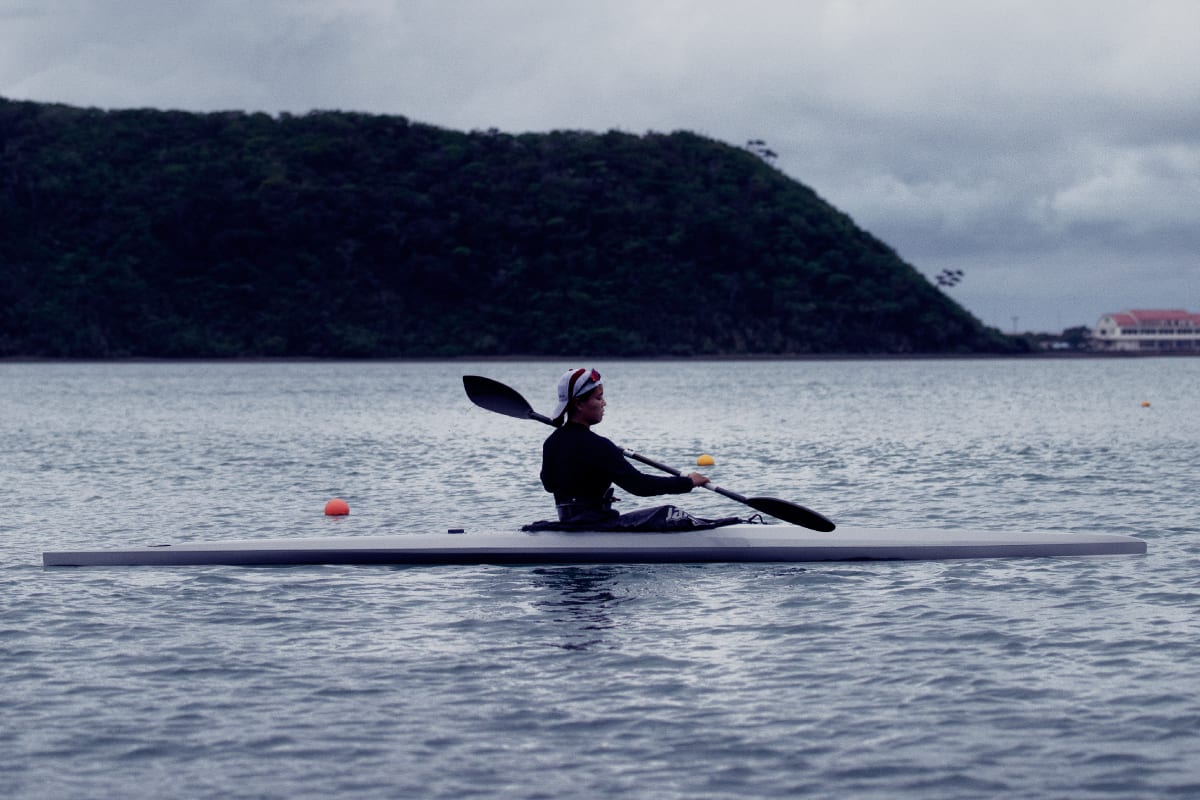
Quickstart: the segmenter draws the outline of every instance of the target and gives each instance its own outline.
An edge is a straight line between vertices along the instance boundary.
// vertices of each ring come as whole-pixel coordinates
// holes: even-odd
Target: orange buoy
[[[333,498],[326,503],[324,513],[328,516],[340,516],[349,514],[349,508],[347,502],[340,498]]]
[[[1141,406],[1144,408],[1150,407],[1151,403],[1148,401],[1143,400],[1145,401],[1142,401]]]
[[[715,463],[714,458],[708,454],[702,454],[697,459],[696,464],[699,466],[713,466]]]

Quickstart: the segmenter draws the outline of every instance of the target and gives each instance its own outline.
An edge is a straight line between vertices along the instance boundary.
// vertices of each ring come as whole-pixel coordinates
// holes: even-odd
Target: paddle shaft
[[[682,477],[689,477],[691,473],[684,470],[679,470],[623,447],[622,451],[624,456],[635,460],[668,473]],[[702,487],[744,504],[749,504],[748,499],[744,496],[716,485],[710,482],[701,485]]]

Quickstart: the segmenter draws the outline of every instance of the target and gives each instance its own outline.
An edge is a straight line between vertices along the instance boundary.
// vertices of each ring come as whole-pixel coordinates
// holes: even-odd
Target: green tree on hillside
[[[413,123],[402,117],[333,112],[273,116],[238,112],[203,114],[149,110],[106,111],[0,100],[0,355],[63,357],[414,356],[585,354],[597,356],[730,354],[1010,352],[1024,344],[984,326],[853,221],[755,154],[690,133],[559,132],[513,135],[494,130],[464,133]]]

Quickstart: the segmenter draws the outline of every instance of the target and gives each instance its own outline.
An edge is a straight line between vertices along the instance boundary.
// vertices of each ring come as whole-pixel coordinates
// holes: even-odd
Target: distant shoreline
[[[635,362],[752,362],[907,361],[1050,360],[1120,360],[1154,358],[1177,358],[1200,357],[1200,351],[1140,353],[1136,352],[1048,351],[1044,352],[995,354],[986,353],[964,354],[781,354],[746,355],[657,356],[613,356],[479,355],[475,356],[328,358],[297,356],[174,357],[170,358],[138,357],[112,358],[61,358],[14,356],[0,357],[0,365],[9,364],[190,364],[359,363],[552,362],[568,360]]]

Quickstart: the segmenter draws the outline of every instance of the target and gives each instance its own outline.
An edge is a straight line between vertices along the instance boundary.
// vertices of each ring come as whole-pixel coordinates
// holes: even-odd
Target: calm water
[[[1196,493],[1200,451],[1200,359],[1139,360],[684,363],[601,363],[610,407],[600,431],[622,444],[682,467],[706,451],[717,459],[708,474],[735,491],[791,498],[848,525],[1124,532],[1149,540],[1146,557],[863,564],[568,567],[42,569],[41,550],[259,536],[352,535],[514,525],[552,513],[535,475],[544,427],[475,409],[461,392],[462,373],[488,374],[517,388],[545,412],[563,363],[0,365],[0,796],[21,798],[172,797],[657,798],[1151,798],[1200,796],[1200,552]],[[698,514],[740,513],[743,508],[706,491],[681,500]],[[325,518],[323,504],[336,495],[350,501],[350,517]]]

